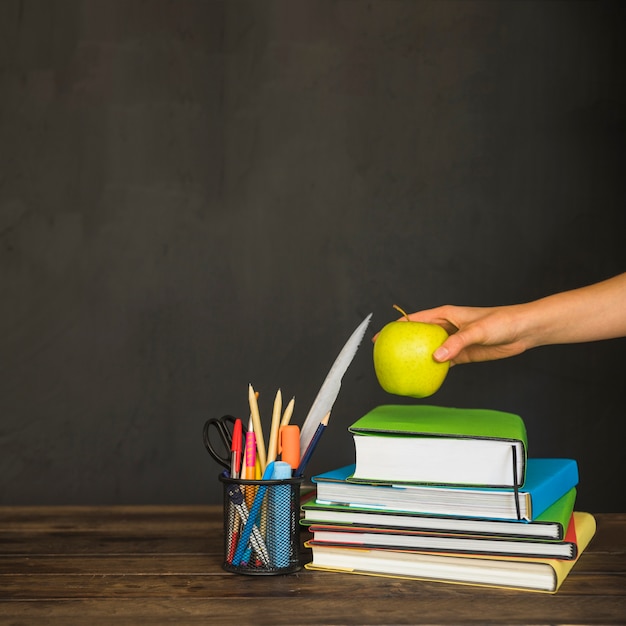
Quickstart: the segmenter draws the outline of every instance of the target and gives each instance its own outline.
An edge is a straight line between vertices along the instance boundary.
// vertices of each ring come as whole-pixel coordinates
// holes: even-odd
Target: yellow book
[[[573,512],[578,554],[576,560],[567,560],[441,553],[412,552],[383,549],[370,549],[304,544],[312,549],[313,561],[305,565],[307,569],[433,581],[552,593],[557,591],[589,544],[596,531],[596,520],[591,514],[583,512]]]

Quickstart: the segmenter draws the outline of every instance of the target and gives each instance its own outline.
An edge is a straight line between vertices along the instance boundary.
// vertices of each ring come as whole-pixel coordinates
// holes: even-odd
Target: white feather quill
[[[361,342],[372,316],[371,312],[352,334],[342,349],[332,366],[317,395],[302,426],[300,437],[300,443],[301,455],[305,452],[321,421],[331,410],[340,390],[342,378],[353,359]]]

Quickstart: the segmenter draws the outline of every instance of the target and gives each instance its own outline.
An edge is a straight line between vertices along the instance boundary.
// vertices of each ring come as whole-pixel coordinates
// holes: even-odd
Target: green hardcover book
[[[446,485],[469,485],[485,487],[521,487],[524,482],[527,451],[527,434],[523,420],[518,415],[490,409],[454,408],[426,405],[382,405],[369,412],[350,426],[349,430],[353,435],[356,454],[356,469],[350,480],[372,482],[415,483]]]

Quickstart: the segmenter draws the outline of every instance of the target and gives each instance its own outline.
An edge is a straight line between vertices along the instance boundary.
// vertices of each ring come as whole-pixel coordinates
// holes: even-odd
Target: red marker
[[[238,479],[240,475],[240,471],[242,455],[242,424],[241,420],[237,418],[234,422],[231,446],[231,469],[230,474],[231,478]],[[239,521],[236,517],[234,508],[230,505],[229,510],[229,523],[230,541],[228,557],[226,557],[231,564],[238,541],[239,533]]]
[[[236,419],[233,430],[231,449],[231,478],[238,479],[240,475],[241,461],[243,448],[242,441],[243,443],[242,434],[242,423],[240,419]]]

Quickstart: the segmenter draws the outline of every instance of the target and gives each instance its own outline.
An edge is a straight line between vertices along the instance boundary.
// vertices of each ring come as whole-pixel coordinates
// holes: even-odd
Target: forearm
[[[626,336],[626,272],[604,281],[578,289],[559,293],[520,306],[523,310],[523,317],[526,321],[523,333],[527,347],[556,344],[592,341]]]

